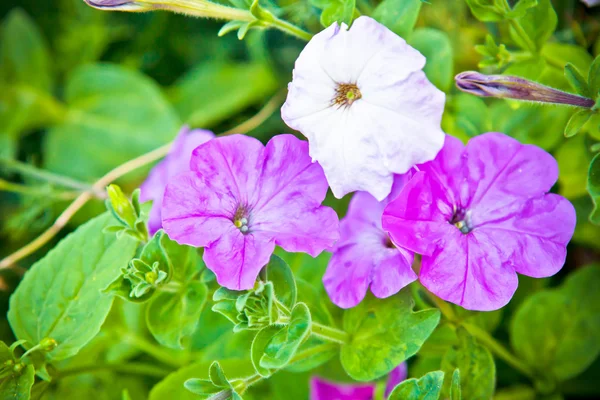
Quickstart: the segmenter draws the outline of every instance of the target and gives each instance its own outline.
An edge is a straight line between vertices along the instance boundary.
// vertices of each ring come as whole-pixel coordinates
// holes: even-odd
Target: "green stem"
[[[313,35],[310,33],[284,20],[278,18],[274,18],[274,20],[270,23],[273,27],[298,38],[306,41],[310,41]]]
[[[177,368],[184,366],[189,363],[189,355],[187,354],[170,351],[160,347],[143,338],[129,332],[120,330],[118,332],[120,339],[126,342],[154,358],[164,363]]]
[[[509,24],[523,41],[525,44],[527,48],[527,50],[533,54],[537,53],[536,45],[531,40],[523,28],[519,23],[519,22],[513,19],[509,19]]]
[[[425,287],[424,290],[428,297],[441,312],[444,317],[451,322],[455,322],[459,319],[450,305],[427,290]]]
[[[343,344],[348,343],[350,338],[349,334],[346,332],[338,329],[313,322],[311,326],[312,332],[315,336],[326,340],[332,342]]]
[[[58,372],[58,379],[59,379],[69,376],[92,372],[100,370],[110,370],[121,373],[142,375],[151,376],[159,378],[162,378],[172,372],[171,370],[166,370],[162,368],[147,364],[139,363],[118,364],[114,363],[107,363],[105,364],[96,364],[66,369]]]
[[[81,192],[56,192],[44,190],[42,189],[14,183],[1,179],[0,180],[0,191],[4,191],[14,193],[31,196],[50,196],[62,200],[71,200],[77,197]]]
[[[81,182],[65,176],[59,175],[37,168],[25,163],[16,160],[2,159],[0,162],[0,166],[5,168],[34,178],[43,180],[80,191],[87,191],[92,189],[91,185]]]
[[[511,366],[522,373],[529,378],[534,379],[535,375],[534,371],[527,365],[513,354],[494,338],[486,331],[478,327],[478,326],[467,323],[463,323],[462,326],[482,344],[488,348],[491,352]]]

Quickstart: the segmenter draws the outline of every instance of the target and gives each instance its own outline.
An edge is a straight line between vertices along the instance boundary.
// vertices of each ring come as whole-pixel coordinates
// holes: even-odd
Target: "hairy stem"
[[[275,27],[275,28],[280,30],[293,36],[306,41],[310,41],[313,35],[310,33],[284,20],[278,19],[280,18],[275,18],[273,22],[271,22],[271,26]]]
[[[312,334],[318,337],[328,341],[343,344],[349,342],[350,336],[347,332],[331,327],[314,322],[313,322],[311,326]]]

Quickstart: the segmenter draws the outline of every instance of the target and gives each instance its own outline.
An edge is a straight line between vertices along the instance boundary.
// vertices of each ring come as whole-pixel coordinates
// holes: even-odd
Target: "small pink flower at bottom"
[[[516,290],[518,282],[517,273],[537,278],[550,276],[562,269],[566,256],[566,246],[573,235],[576,221],[575,210],[569,201],[559,195],[548,193],[558,177],[558,165],[551,155],[536,146],[523,144],[501,133],[488,133],[472,138],[466,147],[457,139],[447,136],[444,147],[434,160],[419,166],[420,171],[407,184],[397,198],[388,205],[384,211],[382,223],[394,243],[423,255],[419,279],[423,285],[439,297],[468,309],[485,311],[498,309],[507,304]]]
[[[256,139],[240,135],[233,135],[212,140],[194,149],[191,161],[191,171],[179,175],[170,180],[165,192],[162,211],[163,226],[169,237],[181,244],[205,248],[203,257],[207,267],[215,273],[219,284],[233,290],[251,289],[261,268],[267,264],[276,244],[291,252],[306,252],[315,257],[325,249],[330,249],[339,237],[339,223],[335,210],[321,205],[329,187],[320,165],[312,162],[308,152],[308,143],[289,135],[278,135],[271,139],[266,146]]]
[[[376,387],[376,383],[341,383],[331,382],[318,377],[312,377],[310,383],[310,400],[373,400],[375,397]],[[389,373],[384,396],[387,398],[395,386],[407,378],[407,365],[405,361]]]
[[[411,267],[414,257],[414,253],[403,248],[394,246],[390,240],[388,234],[382,229],[381,222],[383,211],[388,202],[395,198],[408,180],[411,174],[395,175],[394,183],[390,195],[380,202],[367,192],[358,192],[352,197],[347,214],[340,224],[340,239],[337,244],[323,279],[326,290],[333,303],[342,308],[354,307],[362,301],[369,287],[376,297],[384,298],[394,294],[418,278]]]
[[[141,185],[140,201],[143,202],[153,200],[154,202],[151,209],[148,222],[149,235],[153,235],[162,227],[161,214],[161,206],[166,185],[173,176],[179,173],[190,170],[190,161],[193,150],[198,146],[216,137],[211,131],[196,129],[190,130],[188,126],[183,126],[174,141],[168,155],[151,170],[147,178]]]

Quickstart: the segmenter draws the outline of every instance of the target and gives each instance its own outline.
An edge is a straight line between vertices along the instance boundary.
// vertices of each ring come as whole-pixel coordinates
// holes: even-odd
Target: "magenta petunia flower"
[[[446,95],[429,82],[422,70],[426,62],[426,58],[400,37],[372,18],[363,16],[356,19],[350,28],[345,24],[335,23],[312,38],[296,60],[292,82],[288,85],[289,93],[280,113],[287,125],[301,132],[310,141],[310,155],[322,165],[334,195],[339,198],[352,191],[367,191],[380,201],[390,193],[395,173],[406,173],[416,164],[432,160],[443,146],[444,134],[440,126]]]
[[[256,139],[238,134],[212,140],[196,148],[192,155],[190,172],[183,173],[170,180],[165,192],[162,211],[163,227],[171,238],[182,244],[205,248],[203,261],[215,273],[219,284],[233,290],[251,289],[260,270],[268,261],[276,244],[291,252],[305,252],[315,256],[325,249],[331,249],[339,235],[339,221],[333,209],[321,205],[328,188],[327,182],[320,166],[312,162],[308,154],[308,143],[289,135],[278,135],[271,139],[265,147]]]
[[[548,277],[559,271],[564,264],[567,244],[573,235],[576,219],[575,210],[569,201],[559,195],[548,193],[558,177],[558,167],[554,157],[534,145],[523,145],[514,139],[499,133],[486,133],[470,140],[466,147],[456,139],[447,135],[444,148],[435,160],[419,166],[420,170],[403,189],[399,196],[386,207],[383,216],[383,227],[390,235],[394,243],[423,255],[419,278],[422,284],[439,297],[468,309],[485,311],[498,309],[507,304],[517,288],[517,272],[532,277]]]
[[[369,285],[375,297],[384,298],[396,293],[410,283],[416,280],[417,276],[411,268],[414,257],[414,253],[403,248],[394,246],[390,240],[388,235],[382,228],[381,221],[384,208],[390,201],[396,197],[409,178],[409,174],[395,176],[391,194],[380,203],[367,192],[357,192],[351,200],[346,217],[340,223],[340,239],[337,244],[323,279],[326,290],[333,303],[343,308],[355,307],[365,296]]]
[[[310,379],[310,400],[374,400],[376,389],[376,383],[338,383],[329,381],[315,376]],[[407,364],[404,362],[390,372],[386,383],[385,396],[387,398],[396,385],[403,381],[407,378]]]
[[[152,200],[153,204],[149,215],[148,226],[150,235],[154,235],[162,226],[161,215],[161,205],[166,185],[173,176],[179,173],[190,170],[190,161],[193,150],[198,146],[210,140],[216,136],[208,130],[195,129],[191,131],[188,126],[183,126],[174,141],[168,155],[152,169],[147,178],[141,185],[140,201],[144,202]]]

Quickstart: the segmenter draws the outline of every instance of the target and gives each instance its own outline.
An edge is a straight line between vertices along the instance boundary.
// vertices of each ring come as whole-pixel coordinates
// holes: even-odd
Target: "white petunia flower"
[[[281,110],[283,119],[290,127],[303,133],[309,140],[311,158],[322,165],[333,194],[339,198],[352,191],[367,191],[380,201],[391,192],[394,173],[405,173],[415,165],[434,159],[444,142],[444,135],[440,126],[446,96],[428,81],[422,70],[426,58],[401,38],[373,19],[365,16],[357,18],[350,29],[344,24],[340,26],[336,23],[313,37],[297,59],[287,99]]]

